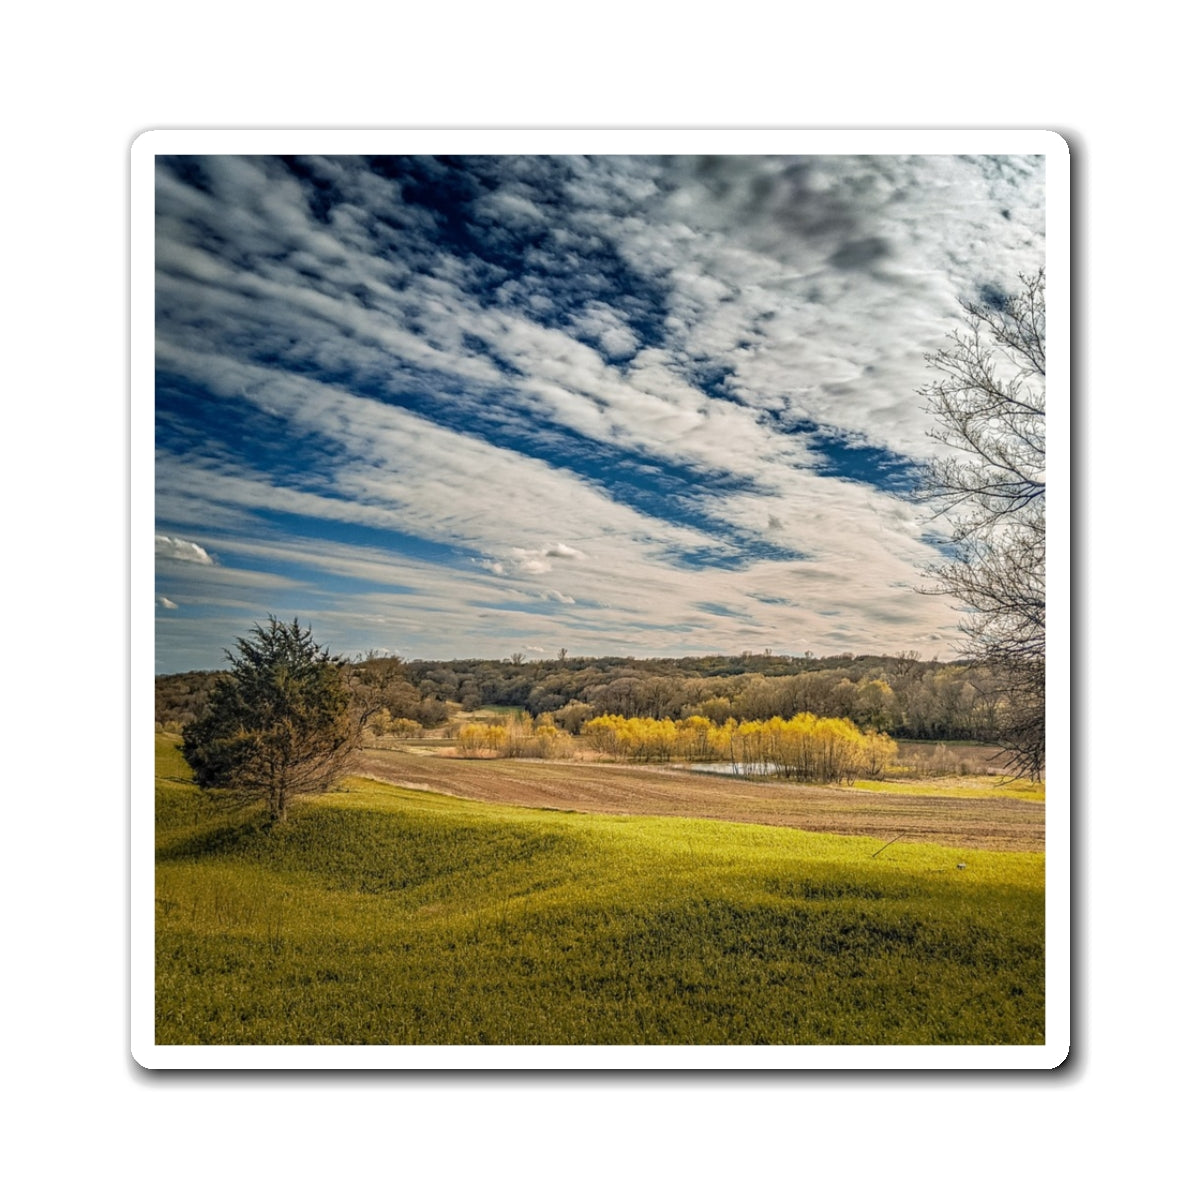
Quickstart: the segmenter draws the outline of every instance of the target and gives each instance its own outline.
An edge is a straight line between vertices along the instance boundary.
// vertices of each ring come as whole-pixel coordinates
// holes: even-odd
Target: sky
[[[219,668],[226,648],[269,614],[311,626],[319,642],[346,656],[373,650],[421,659],[619,655],[917,653],[923,658],[954,657],[958,616],[950,599],[922,592],[944,528],[911,495],[923,462],[941,451],[918,389],[934,379],[926,360],[963,321],[960,301],[1001,297],[1044,263],[1044,169],[1040,156],[340,157],[159,156],[156,163],[155,406],[155,671]]]

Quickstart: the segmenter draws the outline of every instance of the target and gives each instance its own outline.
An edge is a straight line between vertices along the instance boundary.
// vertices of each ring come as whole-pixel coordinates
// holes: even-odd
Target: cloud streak
[[[569,643],[575,653],[689,653],[769,644],[782,652],[927,648],[951,636],[956,619],[943,600],[918,594],[929,530],[905,489],[921,459],[936,452],[915,389],[926,381],[924,358],[956,324],[957,296],[1005,286],[1042,261],[1043,198],[1039,159],[841,158],[161,159],[157,182],[158,588],[185,604],[160,613],[160,666],[207,666],[266,606],[310,615],[321,638],[353,653],[386,631],[391,648],[416,656],[503,655],[524,644]],[[207,664],[194,659],[205,635],[215,639]]]

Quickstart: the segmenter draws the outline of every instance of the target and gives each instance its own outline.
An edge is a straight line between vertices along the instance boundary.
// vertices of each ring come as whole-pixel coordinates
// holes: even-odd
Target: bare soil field
[[[854,791],[849,789],[707,775],[674,768],[599,763],[471,759],[370,748],[362,752],[355,772],[395,785],[494,803],[567,811],[636,816],[678,816],[791,827],[816,832],[878,837],[977,849],[1039,852],[1045,849],[1044,805],[984,793],[977,799]]]

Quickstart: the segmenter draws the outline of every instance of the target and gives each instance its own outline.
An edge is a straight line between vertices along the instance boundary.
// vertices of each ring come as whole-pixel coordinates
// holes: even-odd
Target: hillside
[[[285,825],[267,828],[259,811],[215,800],[196,789],[172,739],[158,738],[156,918],[156,1041],[165,1044],[1038,1044],[1044,1037],[1044,856],[899,843],[886,848],[878,837],[843,837],[719,821],[552,812],[465,800],[355,778],[336,792],[301,805]]]

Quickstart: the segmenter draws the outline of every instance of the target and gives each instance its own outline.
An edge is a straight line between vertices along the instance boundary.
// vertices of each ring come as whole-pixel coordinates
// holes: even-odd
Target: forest
[[[802,713],[852,721],[862,729],[910,739],[991,741],[996,737],[1005,702],[1002,688],[989,667],[967,661],[922,660],[915,654],[814,657],[765,653],[681,658],[572,657],[563,649],[554,659],[529,659],[518,653],[503,660],[410,661],[372,656],[343,665],[351,676],[368,667],[388,678],[386,707],[392,721],[407,723],[413,733],[442,725],[455,713],[490,708],[518,709],[574,735],[599,716],[681,721],[700,716],[719,726],[728,721],[788,720]],[[158,729],[173,733],[204,715],[207,697],[223,672],[213,671],[157,676],[155,718]]]

